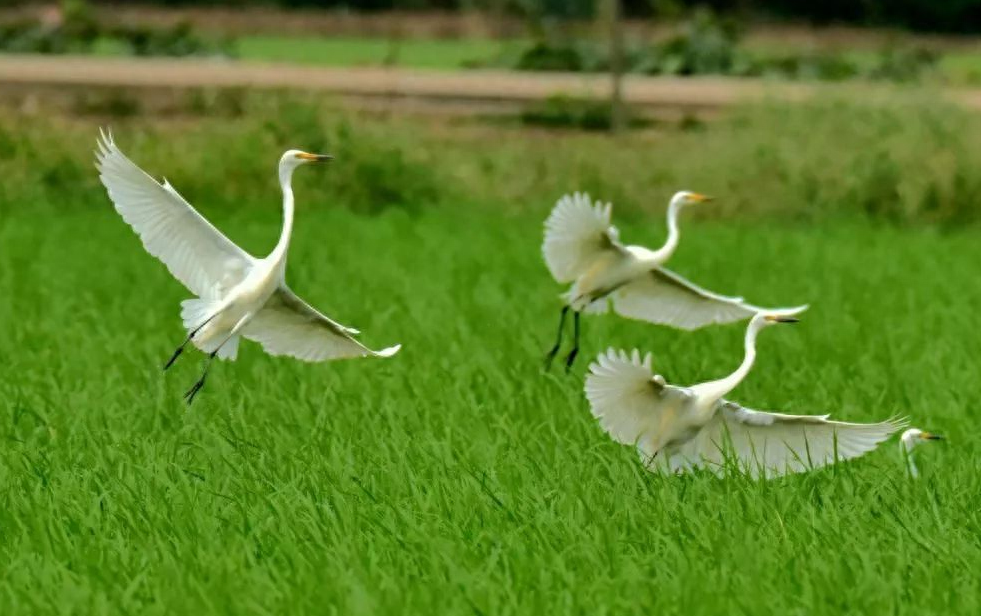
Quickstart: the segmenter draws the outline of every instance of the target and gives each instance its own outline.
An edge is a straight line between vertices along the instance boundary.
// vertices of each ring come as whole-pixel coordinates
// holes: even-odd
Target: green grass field
[[[271,249],[279,229],[279,199],[272,170],[280,148],[331,149],[335,166],[297,172],[298,211],[287,279],[298,293],[378,346],[404,343],[395,359],[312,364],[265,356],[255,344],[244,345],[237,363],[217,365],[204,392],[190,409],[179,398],[201,368],[201,354],[188,354],[166,375],[159,368],[182,337],[178,301],[188,296],[113,211],[90,165],[97,123],[81,120],[27,123],[16,117],[0,119],[0,154],[9,173],[0,187],[0,435],[0,614],[378,614],[383,613],[568,614],[976,614],[981,607],[981,521],[974,406],[981,395],[977,369],[980,244],[969,189],[977,180],[970,117],[942,110],[830,107],[753,111],[698,132],[622,138],[499,131],[493,148],[480,128],[451,131],[392,119],[374,122],[302,111],[147,128],[148,118],[113,123],[120,146],[157,176],[165,175],[229,236],[257,254]],[[920,449],[921,481],[908,480],[894,441],[857,462],[766,483],[738,477],[657,477],[643,471],[634,452],[610,441],[593,422],[581,393],[587,361],[609,346],[650,350],[667,379],[686,384],[729,373],[740,360],[743,327],[737,325],[684,333],[604,316],[585,320],[583,360],[572,374],[541,374],[540,361],[552,339],[560,293],[538,256],[542,224],[560,185],[609,190],[624,239],[653,245],[663,238],[663,202],[682,185],[719,195],[715,213],[686,215],[674,269],[708,287],[770,305],[812,302],[800,325],[762,333],[759,364],[732,398],[757,408],[868,420],[908,413],[915,425],[948,434],[948,444]],[[889,171],[867,171],[886,152],[900,179],[889,194]],[[935,195],[935,208],[918,209],[919,191]],[[816,178],[838,176],[841,185],[819,191]],[[948,149],[963,156],[963,168],[941,154]]]
[[[236,48],[241,59],[325,65],[330,66],[380,66],[390,60],[397,65],[419,68],[457,69],[469,64],[487,62],[497,57],[509,48],[519,48],[523,41],[501,41],[478,39],[450,40],[406,39],[400,42],[394,51],[389,41],[379,38],[249,36],[237,41]]]
[[[430,39],[406,38],[393,47],[388,39],[374,37],[335,37],[248,35],[237,38],[233,46],[238,59],[250,61],[291,63],[339,67],[366,67],[390,65],[414,68],[456,70],[470,66],[509,66],[530,43],[522,39]],[[938,66],[938,75],[946,83],[953,85],[976,85],[981,82],[981,54],[968,50],[949,50],[942,53]],[[102,39],[96,45],[94,51],[97,55],[117,56],[128,53],[125,45],[116,40]],[[880,52],[866,49],[857,49],[843,55],[865,69],[874,64]],[[747,48],[762,58],[787,55],[785,46],[772,44],[754,44]]]

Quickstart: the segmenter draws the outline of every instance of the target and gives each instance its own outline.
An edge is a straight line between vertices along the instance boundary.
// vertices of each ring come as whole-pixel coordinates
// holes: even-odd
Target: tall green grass
[[[111,125],[123,149],[154,173],[163,174],[198,202],[236,209],[270,187],[269,178],[280,152],[290,146],[332,152],[338,160],[328,174],[308,181],[325,188],[318,198],[365,213],[389,208],[488,207],[495,211],[518,212],[551,203],[562,193],[576,188],[648,214],[661,214],[670,193],[683,186],[722,197],[704,217],[772,218],[810,222],[834,219],[872,219],[898,224],[925,224],[955,227],[981,219],[981,147],[974,137],[981,129],[981,117],[923,97],[859,104],[842,100],[819,101],[795,106],[764,106],[741,109],[728,119],[690,129],[665,123],[618,139],[572,132],[528,132],[507,124],[466,122],[461,126],[445,126],[445,122],[353,115],[312,99],[293,96],[252,96],[236,91],[222,97],[193,96],[189,108],[200,116],[151,122],[144,116],[66,121],[50,117],[41,122],[0,115],[0,156],[6,180],[0,184],[0,208],[90,208],[101,204],[98,180],[90,170],[98,125]]]
[[[188,354],[166,375],[159,369],[181,337],[177,303],[187,295],[112,211],[90,165],[94,125],[3,123],[0,243],[0,614],[339,613],[838,614],[842,613],[977,614],[981,563],[978,446],[972,434],[979,387],[975,309],[981,300],[977,232],[914,207],[913,189],[900,189],[894,217],[861,205],[878,183],[866,181],[873,150],[891,156],[901,184],[943,186],[955,173],[939,163],[943,143],[964,152],[947,160],[968,173],[970,118],[925,111],[904,129],[899,109],[877,113],[816,107],[809,128],[797,111],[748,112],[737,122],[694,134],[663,132],[614,143],[598,137],[524,133],[463,127],[459,131],[302,113],[149,129],[134,121],[115,126],[119,143],[145,167],[167,178],[234,240],[261,254],[274,244],[280,220],[273,169],[278,149],[297,146],[337,153],[334,166],[297,171],[298,214],[288,278],[298,293],[376,345],[405,344],[396,358],[311,365],[264,355],[254,344],[243,347],[239,362],[218,365],[193,408],[179,399],[200,369],[200,354]],[[616,214],[625,240],[653,244],[662,239],[662,204],[671,189],[688,185],[720,194],[721,221],[686,215],[675,269],[710,288],[769,305],[813,302],[800,325],[762,333],[758,367],[732,397],[752,407],[869,420],[900,413],[951,438],[947,445],[919,450],[922,479],[908,481],[894,443],[853,463],[767,483],[700,476],[661,478],[645,472],[633,452],[608,440],[590,417],[581,393],[584,365],[607,346],[651,350],[658,369],[672,382],[689,383],[726,374],[740,361],[741,325],[684,333],[604,316],[585,320],[583,361],[571,375],[540,373],[540,362],[553,334],[560,292],[538,257],[541,223],[557,193],[581,187],[618,200]],[[804,170],[836,183],[799,195]],[[914,142],[927,155],[914,166]],[[837,139],[822,133],[847,126]]]

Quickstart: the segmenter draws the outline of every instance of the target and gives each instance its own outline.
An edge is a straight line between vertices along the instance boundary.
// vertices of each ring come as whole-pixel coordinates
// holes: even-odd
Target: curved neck
[[[919,474],[915,463],[913,453],[912,455],[913,446],[909,445],[904,441],[900,439],[900,450],[905,462],[906,463],[911,477],[917,478]]]
[[[751,321],[746,333],[744,345],[744,357],[739,367],[727,377],[705,384],[704,395],[713,402],[717,401],[733,390],[749,373],[755,361],[756,355],[756,338],[760,328],[755,321]]]
[[[282,264],[285,265],[286,255],[289,245],[293,223],[294,211],[294,199],[291,184],[292,169],[285,170],[281,169],[279,175],[280,183],[283,195],[283,226],[279,240],[269,258]]]
[[[672,201],[669,206],[667,214],[667,218],[668,236],[664,244],[655,253],[655,259],[660,263],[667,261],[675,251],[678,245],[680,238],[680,233],[677,220],[680,209],[680,202],[676,201]]]

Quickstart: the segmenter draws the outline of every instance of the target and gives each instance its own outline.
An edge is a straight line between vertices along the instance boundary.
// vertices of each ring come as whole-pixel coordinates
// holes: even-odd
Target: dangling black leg
[[[191,332],[189,334],[182,343],[175,351],[169,360],[168,360],[163,369],[165,372],[172,365],[183,352],[186,346],[192,339],[214,316],[211,316]]]
[[[573,347],[566,359],[566,373],[570,370],[578,354],[580,346],[580,312],[574,312],[574,342]]]
[[[184,341],[175,351],[171,357],[166,363],[163,369],[165,372],[172,365],[183,352],[185,347],[192,337],[188,336]]]
[[[188,405],[192,403],[194,398],[204,385],[210,367],[218,351],[216,349],[214,352],[210,353],[203,372],[200,378],[184,395]]]
[[[561,309],[557,338],[555,344],[547,354],[545,359],[544,368],[547,371],[550,367],[552,361],[560,348],[566,316],[569,310],[569,306],[567,305]]]

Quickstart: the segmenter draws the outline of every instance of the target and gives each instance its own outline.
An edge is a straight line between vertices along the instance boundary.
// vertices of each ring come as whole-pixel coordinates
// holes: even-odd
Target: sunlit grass
[[[416,39],[408,38],[395,42],[383,38],[248,36],[237,40],[236,47],[239,57],[246,60],[288,62],[334,66],[377,66],[390,65],[437,69],[459,69],[471,64],[487,63],[502,54],[506,49],[521,46],[521,41],[499,41],[487,39]]]
[[[266,356],[254,344],[244,344],[238,362],[220,365],[191,409],[179,397],[197,376],[202,356],[191,352],[165,375],[160,368],[182,336],[178,301],[188,296],[113,212],[86,161],[26,169],[49,141],[12,139],[21,130],[7,124],[0,143],[9,169],[0,212],[0,496],[0,613],[164,614],[259,613],[708,614],[977,613],[981,555],[974,410],[981,395],[978,370],[981,245],[975,227],[945,231],[839,217],[767,217],[766,210],[725,209],[725,221],[685,217],[674,269],[705,286],[767,305],[813,304],[799,325],[762,333],[758,367],[731,397],[751,407],[868,420],[908,413],[917,426],[948,434],[948,444],[920,449],[921,481],[907,480],[894,442],[853,463],[768,483],[707,477],[660,478],[644,472],[634,452],[609,440],[591,419],[581,392],[585,365],[606,346],[651,350],[656,366],[671,382],[690,383],[725,375],[739,362],[743,327],[736,325],[683,333],[606,316],[585,319],[582,361],[572,375],[539,372],[559,312],[558,293],[539,256],[541,226],[552,200],[530,188],[525,199],[494,208],[490,180],[466,200],[437,192],[415,208],[347,209],[389,193],[355,193],[351,183],[376,176],[343,167],[378,164],[371,173],[423,174],[381,158],[375,141],[355,123],[353,140],[335,142],[335,167],[297,172],[298,218],[287,276],[296,292],[379,347],[401,341],[404,350],[393,359],[311,364]],[[279,220],[270,138],[211,125],[205,132],[142,133],[134,124],[116,132],[120,143],[139,161],[170,180],[236,241],[261,254],[275,244]],[[624,240],[655,245],[662,237],[663,189],[642,199],[627,189],[615,210]],[[700,133],[718,178],[737,178],[746,167],[718,165],[739,149],[736,136],[783,168],[780,155],[731,126]],[[569,176],[569,190],[637,170],[615,158]],[[675,161],[671,179],[700,176],[701,157]],[[441,153],[443,177],[459,177],[463,156]],[[85,128],[56,126],[48,138],[72,143]],[[517,154],[508,149],[505,171],[524,179]],[[196,146],[210,138],[222,157],[203,158]],[[879,138],[872,128],[846,136],[850,144]],[[286,122],[292,140],[320,139]],[[594,154],[610,153],[618,145],[592,140]],[[807,173],[821,139],[802,153]],[[926,165],[906,172],[932,178],[940,172]],[[788,174],[783,181],[788,195],[802,186]],[[435,139],[412,141],[414,148],[437,148]],[[268,154],[269,161],[252,167],[243,161]],[[534,148],[524,159],[542,165]]]

